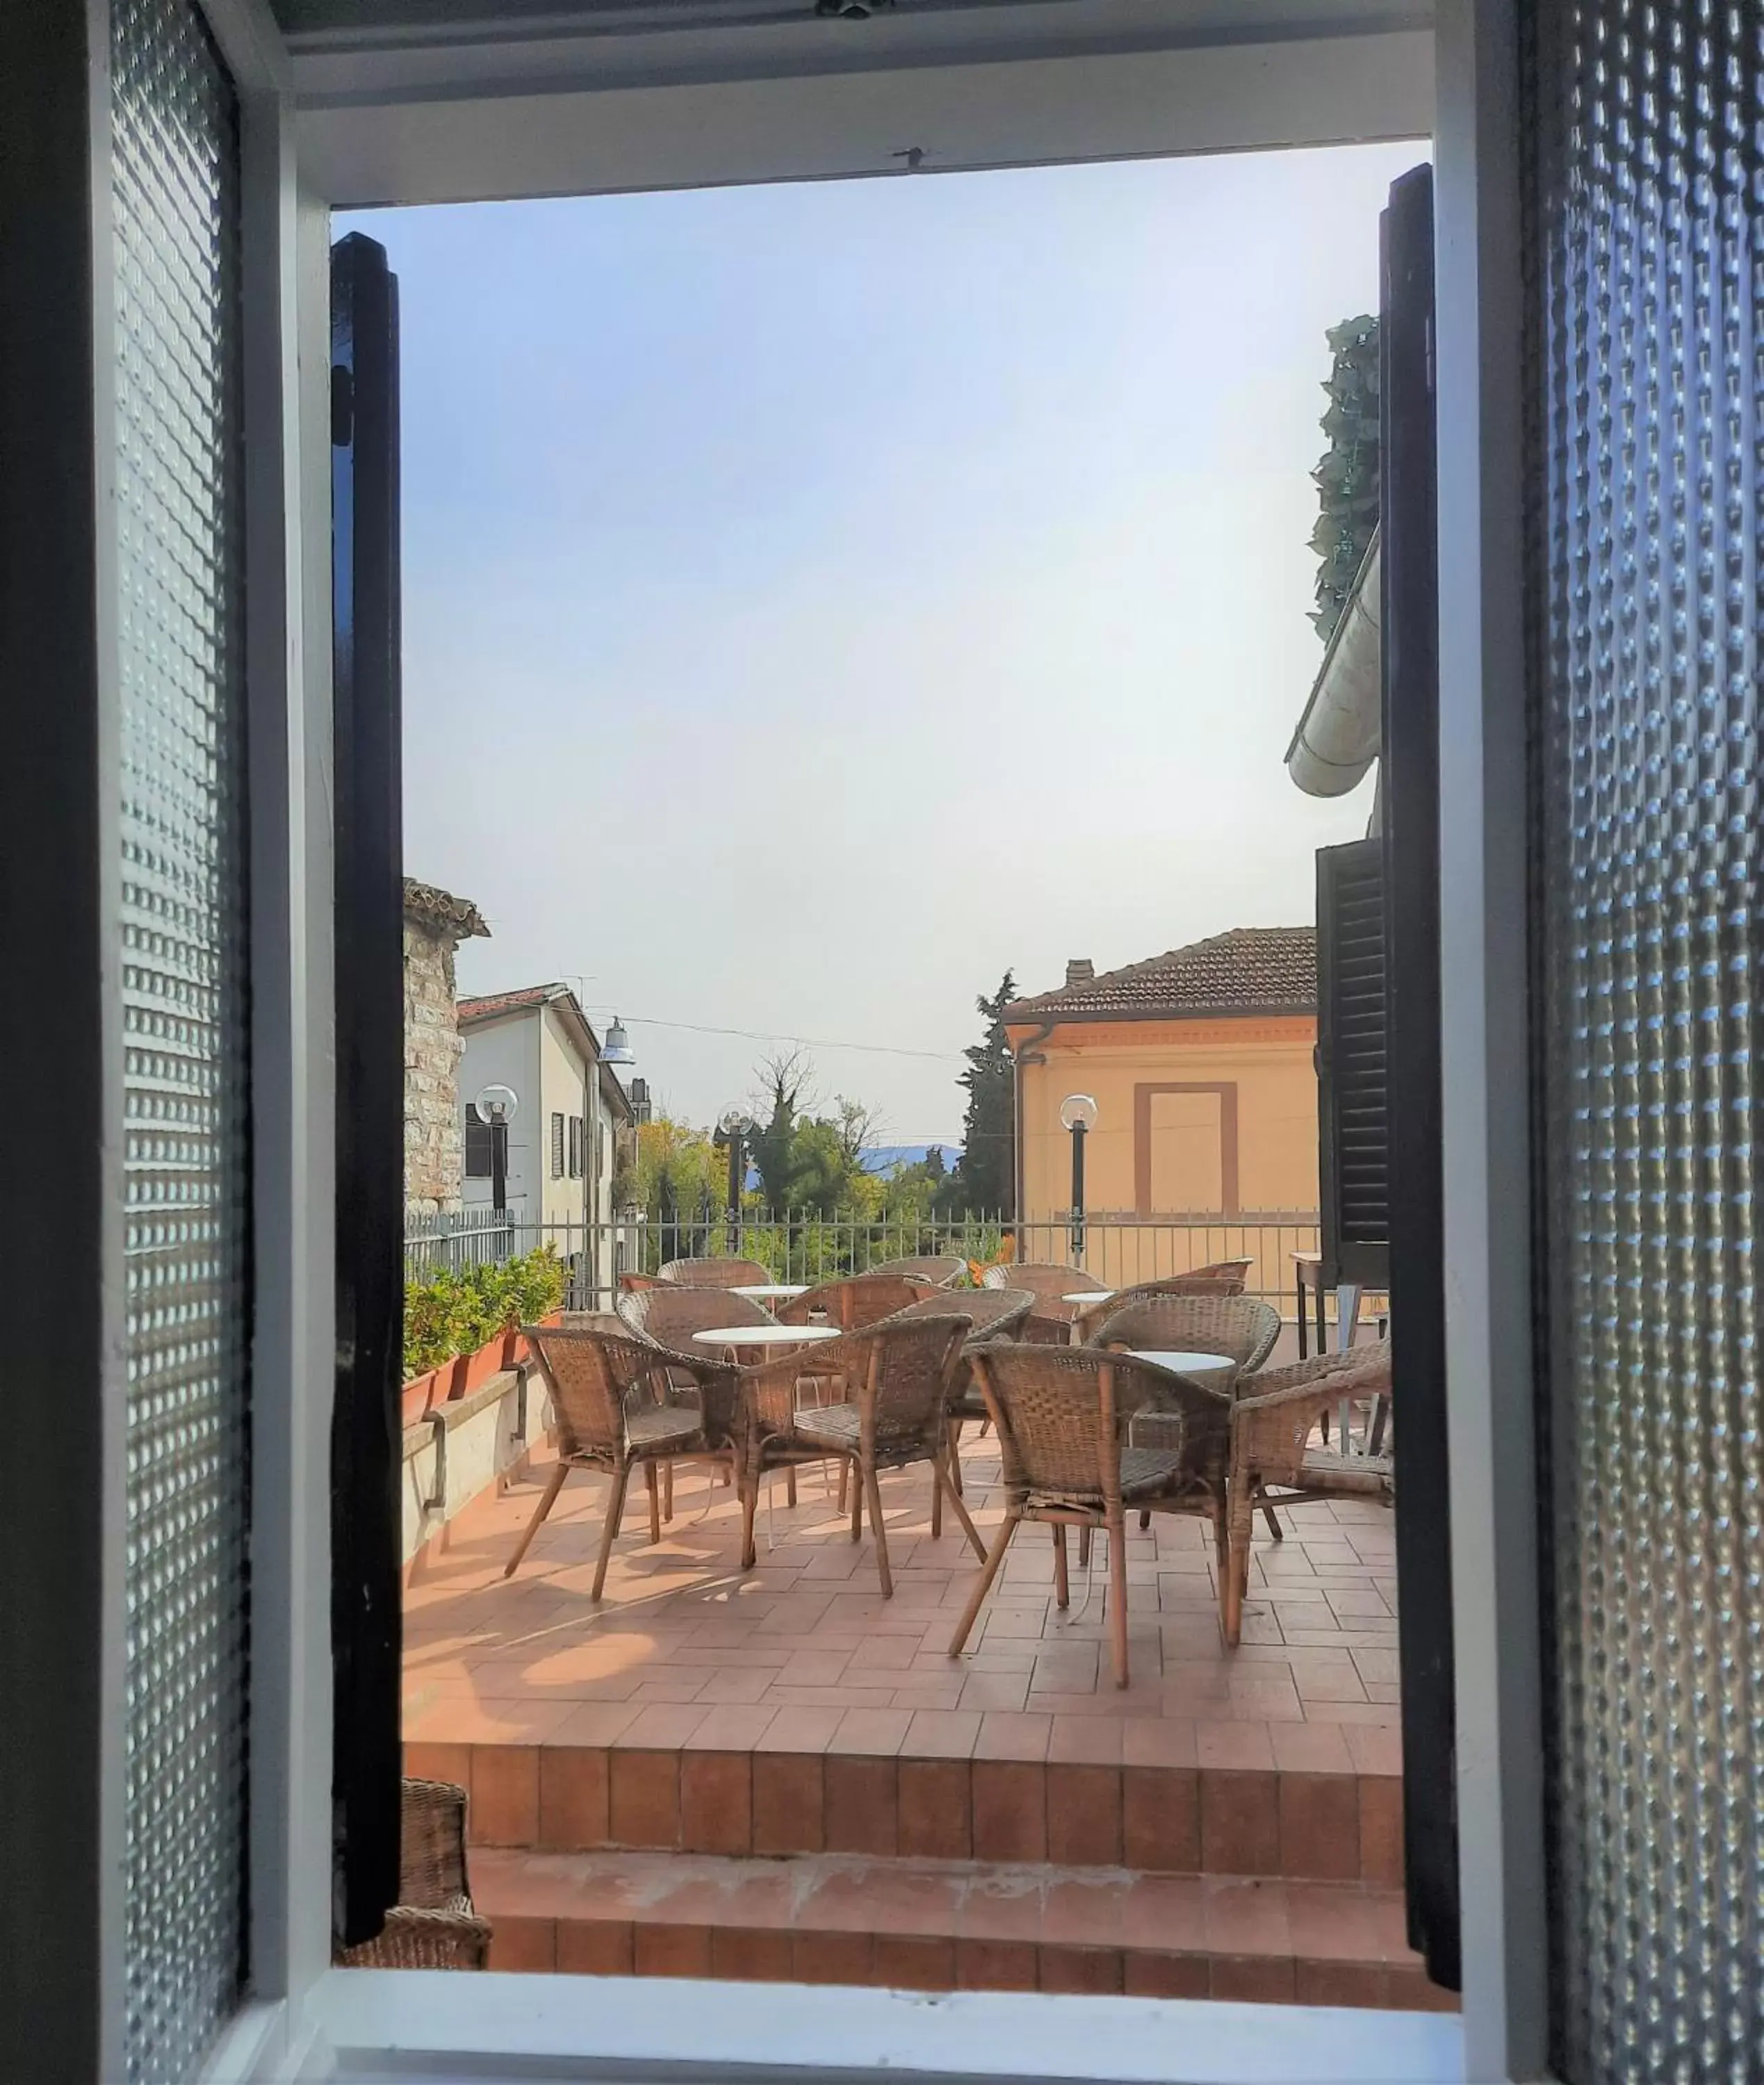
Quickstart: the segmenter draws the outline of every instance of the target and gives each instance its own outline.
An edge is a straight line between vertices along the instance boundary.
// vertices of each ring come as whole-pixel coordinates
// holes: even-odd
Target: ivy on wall
[[[1379,320],[1363,315],[1329,329],[1325,338],[1334,357],[1331,376],[1324,387],[1329,401],[1320,423],[1330,444],[1311,475],[1319,491],[1320,516],[1310,541],[1320,560],[1312,622],[1326,645],[1341,618],[1379,519],[1380,492]]]

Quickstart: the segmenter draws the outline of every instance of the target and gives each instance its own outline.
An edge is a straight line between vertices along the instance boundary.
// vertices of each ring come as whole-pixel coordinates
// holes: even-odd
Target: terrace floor
[[[637,1488],[599,1605],[588,1599],[606,1484],[573,1475],[512,1582],[499,1575],[546,1471],[539,1459],[529,1480],[481,1495],[417,1559],[406,1590],[405,1727],[409,1770],[461,1781],[470,1790],[474,1891],[497,1928],[496,1965],[1018,1988],[1112,1989],[1413,2005],[1442,2003],[1402,1940],[1400,1764],[1392,1518],[1372,1504],[1304,1505],[1283,1510],[1284,1542],[1259,1531],[1242,1645],[1228,1652],[1219,1641],[1210,1534],[1201,1522],[1163,1516],[1129,1534],[1130,1687],[1113,1687],[1104,1637],[1105,1573],[1075,1573],[1068,1615],[1054,1607],[1050,1538],[1026,1527],[961,1658],[947,1645],[979,1566],[951,1520],[933,1541],[924,1468],[882,1479],[895,1596],[880,1598],[870,1536],[855,1545],[818,1470],[799,1473],[797,1506],[761,1505],[758,1568],[740,1571],[735,1495],[697,1465],[677,1472],[674,1518],[652,1547]],[[966,1497],[984,1539],[1001,1517],[997,1450],[969,1428],[963,1458]]]

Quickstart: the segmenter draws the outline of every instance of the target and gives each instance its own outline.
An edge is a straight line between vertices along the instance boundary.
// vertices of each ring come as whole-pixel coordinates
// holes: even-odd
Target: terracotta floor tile
[[[831,1754],[858,1754],[872,1757],[892,1756],[900,1752],[912,1719],[912,1711],[898,1709],[853,1708],[847,1709],[827,1747]]]
[[[683,1849],[708,1854],[741,1856],[752,1851],[752,1756],[747,1751],[709,1751],[689,1748],[682,1754],[679,1764],[680,1844]]]
[[[866,1932],[798,1932],[793,1936],[793,1960],[794,1980],[805,1984],[868,1985],[873,1982],[873,1951],[872,1937]]]
[[[751,1752],[758,1747],[767,1730],[780,1711],[767,1705],[725,1704],[712,1707],[686,1739],[684,1750]]]
[[[1231,1956],[1290,1955],[1292,1946],[1286,1886],[1278,1882],[1209,1875],[1202,1879],[1208,1947],[1214,1952]]]
[[[744,1981],[790,1981],[793,1975],[793,1937],[788,1930],[745,1930],[739,1928],[718,1928],[712,1933],[711,1972],[716,1978]]]
[[[1402,1888],[1405,1871],[1403,1792],[1401,1781],[1383,1775],[1362,1775],[1358,1781],[1359,1877],[1367,1884],[1396,1888]]]
[[[1273,1772],[1274,1765],[1273,1747],[1266,1725],[1259,1722],[1218,1722],[1197,1724],[1196,1730],[1197,1764],[1205,1770]]]
[[[979,1711],[921,1709],[914,1713],[900,1748],[903,1757],[928,1759],[967,1759],[974,1754],[982,1720]]]
[[[1056,1715],[1053,1719],[1047,1756],[1049,1762],[1119,1766],[1123,1759],[1123,1722],[1119,1719]]]
[[[1360,1887],[1290,1882],[1286,1888],[1287,1919],[1292,1950],[1295,1956],[1316,1960],[1382,1963],[1386,1955],[1384,1938],[1371,1904]]]
[[[1302,1722],[1297,1724],[1271,1723],[1269,1735],[1276,1768],[1284,1773],[1345,1774],[1354,1772],[1353,1760],[1341,1725]]]
[[[604,1748],[548,1746],[538,1752],[538,1804],[536,1845],[559,1851],[586,1850],[606,1845],[609,1823],[609,1755]]]
[[[1350,1773],[1312,1774],[1286,1771],[1277,1775],[1280,1824],[1280,1872],[1290,1878],[1358,1882],[1361,1866],[1358,1778]]]
[[[1280,1873],[1281,1854],[1277,1777],[1272,1771],[1234,1772],[1204,1768],[1200,1771],[1201,1866],[1208,1874],[1237,1876],[1273,1876]]]
[[[1295,1993],[1294,1964],[1290,1959],[1260,1955],[1234,1957],[1215,1953],[1210,1959],[1210,1995],[1214,1999],[1253,2003],[1293,2003]]]
[[[505,1916],[495,1922],[489,1950],[490,1968],[499,1972],[546,1972],[555,1968],[555,1929],[552,1921]]]
[[[995,1862],[1043,1862],[1048,1858],[1044,1768],[1039,1762],[976,1760],[972,1764],[974,1854],[976,1859]]]
[[[958,1989],[997,1991],[1032,1991],[1038,1988],[1037,1948],[1033,1943],[961,1938],[955,1943],[955,1972]]]
[[[622,1977],[634,1973],[634,1930],[630,1922],[594,1920],[563,1920],[556,1928],[555,1966],[559,1972],[597,1976]]]
[[[772,1753],[763,1750],[754,1752],[753,1761],[753,1845],[755,1854],[818,1854],[825,1849],[824,1801],[824,1756],[818,1752],[797,1755]]]
[[[1124,1995],[1162,1998],[1208,1998],[1210,1994],[1210,1965],[1205,1955],[1184,1955],[1128,1951],[1123,1954]]]
[[[981,1714],[980,1725],[974,1750],[974,1757],[1004,1760],[1039,1760],[1045,1758],[1051,1736],[1052,1718],[1050,1714],[1008,1710],[987,1710]]]
[[[648,1751],[671,1750],[681,1747],[710,1712],[708,1708],[692,1705],[657,1704],[640,1708],[637,1714],[611,1742],[614,1747]]]
[[[1119,1994],[1123,1990],[1123,1961],[1118,1949],[1044,1946],[1039,1951],[1039,1987],[1043,1992],[1102,1995]]]
[[[680,1756],[677,1752],[614,1750],[610,1760],[609,1837],[617,1845],[640,1848],[672,1848],[678,1845]]]
[[[824,1807],[826,1845],[829,1851],[893,1856],[898,1847],[898,1788],[896,1759],[830,1752],[824,1758],[825,1791]]]
[[[471,1772],[471,1794],[468,1814],[469,1835],[474,1843],[488,1845],[531,1846],[538,1839],[539,1826],[538,1751],[529,1746],[474,1746]]]
[[[465,1744],[406,1740],[402,1748],[403,1772],[409,1776],[449,1783],[465,1788],[469,1797],[471,1767],[471,1747]]]
[[[1122,1860],[1130,1868],[1181,1875],[1197,1873],[1201,1866],[1199,1773],[1196,1769],[1129,1767],[1122,1772]]]
[[[704,1978],[712,1975],[712,1934],[707,1927],[637,1923],[634,1931],[634,1968],[638,1976]]]
[[[903,1856],[946,1860],[967,1860],[972,1855],[971,1769],[967,1760],[903,1757],[898,1762],[899,1851]]]
[[[755,1746],[755,1751],[793,1754],[824,1752],[843,1718],[844,1709],[839,1707],[780,1706]]]
[[[1116,1866],[1122,1858],[1121,1769],[1113,1766],[1060,1763],[1051,1756],[1046,1768],[1046,1811],[1048,1860],[1059,1866]],[[1056,1719],[1056,1739],[1061,1726]]]

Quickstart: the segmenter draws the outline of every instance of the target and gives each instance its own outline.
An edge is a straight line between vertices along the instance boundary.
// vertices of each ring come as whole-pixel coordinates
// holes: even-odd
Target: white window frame
[[[326,1403],[312,1387],[330,1381],[333,1093],[330,1079],[329,212],[334,205],[601,191],[880,171],[903,139],[937,147],[940,164],[979,166],[1319,142],[1416,134],[1433,106],[1434,39],[1393,4],[1388,27],[1367,0],[1316,0],[1303,35],[1227,41],[1211,0],[1146,0],[1129,28],[1108,0],[1061,0],[1079,28],[1061,44],[1060,8],[1001,9],[959,50],[913,62],[746,78],[714,36],[675,45],[672,74],[614,75],[607,45],[406,42],[394,52],[295,63],[261,0],[202,0],[242,96],[244,225],[257,1277],[255,1356],[250,1998],[208,2070],[213,2079],[586,2074],[597,2064],[1134,2080],[1535,2079],[1545,2075],[1540,1683],[1524,1225],[1528,1193],[1522,682],[1519,652],[1519,249],[1512,0],[1437,0],[1442,749],[1447,1223],[1465,1996],[1462,2019],[1198,2002],[963,1994],[941,1997],[563,1977],[452,1977],[329,1968],[330,1650]]]

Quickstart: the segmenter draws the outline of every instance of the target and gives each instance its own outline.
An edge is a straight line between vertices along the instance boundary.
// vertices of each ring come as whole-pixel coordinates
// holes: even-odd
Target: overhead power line
[[[789,1042],[808,1047],[882,1054],[944,1062],[961,1061],[962,1052],[921,1050],[903,1047],[844,1041],[706,1024],[692,1023],[631,1015],[610,1004],[596,1004],[595,1012],[616,1014],[627,1026],[653,1026],[666,1029],[775,1042]]]

